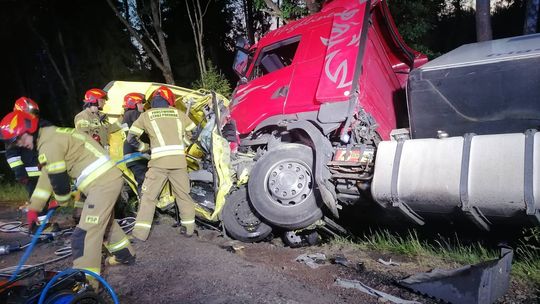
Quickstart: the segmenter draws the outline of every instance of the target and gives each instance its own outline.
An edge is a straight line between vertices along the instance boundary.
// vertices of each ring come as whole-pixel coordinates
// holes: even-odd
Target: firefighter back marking
[[[174,109],[165,109],[161,110],[154,110],[149,112],[149,116],[150,120],[154,120],[160,118],[178,118],[178,112]]]

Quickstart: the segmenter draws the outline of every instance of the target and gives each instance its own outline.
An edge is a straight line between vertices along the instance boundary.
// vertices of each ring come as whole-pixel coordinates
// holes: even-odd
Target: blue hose
[[[140,158],[141,158],[143,154],[140,152],[133,152],[135,153],[131,153],[130,157],[124,158],[116,162],[116,165],[118,165],[122,163],[126,162],[133,159]]]
[[[38,241],[46,225],[53,213],[54,213],[55,209],[50,209],[47,213],[45,219],[39,227],[37,231],[33,236],[29,246],[28,247],[25,252],[18,264],[16,269],[13,273],[8,282],[11,282],[15,280],[21,269],[30,255],[33,250],[34,247]]]
[[[91,276],[95,278],[106,288],[108,292],[111,296],[115,304],[120,304],[117,296],[112,288],[102,277],[95,273],[91,271],[83,269],[67,269],[55,275],[47,284],[44,288],[41,294],[39,299],[38,304],[43,304],[45,300],[48,291],[56,280],[61,277],[75,272],[82,272]]]

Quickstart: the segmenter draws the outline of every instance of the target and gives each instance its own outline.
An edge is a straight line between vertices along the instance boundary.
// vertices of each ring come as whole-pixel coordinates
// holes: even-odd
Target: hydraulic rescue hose
[[[95,278],[106,288],[108,292],[111,296],[115,304],[120,304],[117,296],[112,288],[102,277],[95,273],[91,271],[82,269],[67,269],[55,275],[46,285],[41,293],[38,304],[43,304],[45,300],[46,295],[48,291],[59,278],[65,275],[70,274],[74,272],[82,272]],[[40,237],[47,223],[54,213],[55,209],[50,209],[47,213],[45,218],[34,235],[24,254],[18,264],[15,270],[8,281],[5,285],[8,285],[16,279],[24,264],[27,260],[32,252]],[[66,250],[64,247],[60,250]]]
[[[116,162],[116,165],[118,165],[122,163],[126,162],[130,160],[142,157],[144,157],[143,154],[144,153],[138,152],[134,152],[136,153],[132,153],[129,157],[125,158],[122,159]]]
[[[53,214],[55,210],[56,209],[52,209],[47,212],[45,220],[42,222],[37,231],[32,238],[30,244],[27,248],[18,265],[16,269],[13,273],[8,282],[8,283],[14,281],[19,273],[24,264],[29,257],[40,237],[40,236],[49,220]]]
[[[119,304],[118,298],[116,294],[110,285],[102,277],[95,273],[91,271],[83,269],[71,269],[71,268],[61,272],[57,274],[47,283],[42,292],[39,299],[38,304],[43,304],[45,300],[46,295],[48,291],[53,285],[54,282],[63,276],[76,272],[82,272],[95,278],[106,288],[112,299],[115,304]]]

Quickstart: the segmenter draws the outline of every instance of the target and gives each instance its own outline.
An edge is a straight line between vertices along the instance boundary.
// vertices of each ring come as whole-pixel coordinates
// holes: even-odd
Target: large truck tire
[[[227,201],[222,211],[222,221],[226,231],[232,238],[244,242],[257,242],[262,240],[269,236],[273,229],[268,225],[260,220],[251,208],[248,199],[247,191],[245,187],[243,187],[232,193],[227,199]]]
[[[274,225],[291,230],[307,227],[322,217],[322,211],[316,200],[315,189],[315,184],[313,176],[313,152],[311,148],[300,144],[284,144],[267,152],[256,163],[251,172],[248,184],[249,196],[254,209],[268,222]]]

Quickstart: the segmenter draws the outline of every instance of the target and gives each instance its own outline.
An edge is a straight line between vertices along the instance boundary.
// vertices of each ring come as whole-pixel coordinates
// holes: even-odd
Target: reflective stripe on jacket
[[[62,201],[69,199],[70,189],[69,183],[71,179],[76,179],[78,188],[84,192],[87,187],[110,169],[114,167],[114,163],[111,162],[104,149],[94,140],[87,135],[70,128],[60,128],[52,126],[42,128],[38,131],[37,148],[39,152],[39,160],[47,173],[55,195],[56,199]],[[69,178],[63,178],[66,174]]]
[[[141,114],[139,118],[134,122],[130,129],[128,137],[128,142],[141,151],[147,150],[146,145],[140,141],[140,136],[144,133],[148,135],[150,143],[151,159],[149,163],[149,167],[155,166],[161,168],[187,168],[184,150],[184,137],[186,131],[190,131],[196,127],[186,114],[175,108],[168,108],[155,108]]]

